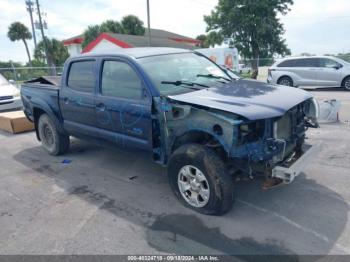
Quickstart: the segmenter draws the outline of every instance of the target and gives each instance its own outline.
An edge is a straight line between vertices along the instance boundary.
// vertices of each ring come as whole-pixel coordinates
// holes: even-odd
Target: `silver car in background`
[[[315,56],[311,57],[300,57],[286,58],[277,62],[271,66],[268,71],[268,83],[270,83],[296,87],[303,86],[319,88],[317,87],[343,87],[350,91],[350,63],[347,62],[341,59],[329,56]]]
[[[9,82],[0,74],[0,112],[3,111],[18,109],[22,108],[22,102],[19,89]]]

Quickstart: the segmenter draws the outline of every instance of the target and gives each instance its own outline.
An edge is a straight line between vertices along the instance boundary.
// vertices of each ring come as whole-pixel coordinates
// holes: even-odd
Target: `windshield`
[[[8,85],[9,84],[7,80],[0,74],[0,85]]]
[[[182,53],[178,54],[172,54],[140,58],[139,61],[142,66],[151,79],[154,84],[162,95],[173,95],[187,92],[191,92],[197,89],[201,89],[225,83],[231,80],[227,74],[215,64],[208,59],[200,55],[193,53]],[[194,88],[189,88],[189,84],[191,84]]]

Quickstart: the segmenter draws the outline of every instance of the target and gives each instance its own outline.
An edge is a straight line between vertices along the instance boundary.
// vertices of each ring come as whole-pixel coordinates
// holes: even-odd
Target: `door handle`
[[[100,103],[96,105],[96,109],[99,111],[105,111],[106,110],[106,106],[102,103]]]
[[[68,104],[69,103],[69,99],[66,97],[65,96],[63,100],[65,104]]]

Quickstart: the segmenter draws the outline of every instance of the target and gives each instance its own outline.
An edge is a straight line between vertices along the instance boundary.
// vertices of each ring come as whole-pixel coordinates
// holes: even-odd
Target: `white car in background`
[[[271,66],[268,71],[268,77],[267,82],[270,83],[296,87],[303,86],[319,88],[320,87],[343,87],[350,91],[350,63],[336,57],[324,56],[315,56],[311,57],[299,57],[287,58],[280,60]]]
[[[22,103],[19,89],[10,83],[0,74],[0,111],[4,111],[23,108],[22,107]]]
[[[242,74],[250,74],[252,70],[251,67],[250,67],[245,64],[239,64],[239,73]]]

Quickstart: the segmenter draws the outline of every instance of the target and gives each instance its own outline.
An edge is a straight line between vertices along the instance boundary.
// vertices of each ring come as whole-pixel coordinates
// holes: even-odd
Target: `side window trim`
[[[96,59],[92,58],[83,58],[85,59],[80,59],[74,60],[69,63],[66,76],[64,80],[65,80],[65,84],[64,87],[65,87],[72,91],[77,92],[84,94],[94,94],[95,92],[96,82],[97,78],[95,73],[93,74],[94,76],[94,84],[91,90],[91,92],[87,92],[75,89],[70,86],[69,85],[69,79],[71,68],[74,63],[85,62],[90,62],[88,61],[94,62],[93,67],[95,72],[96,66]]]

